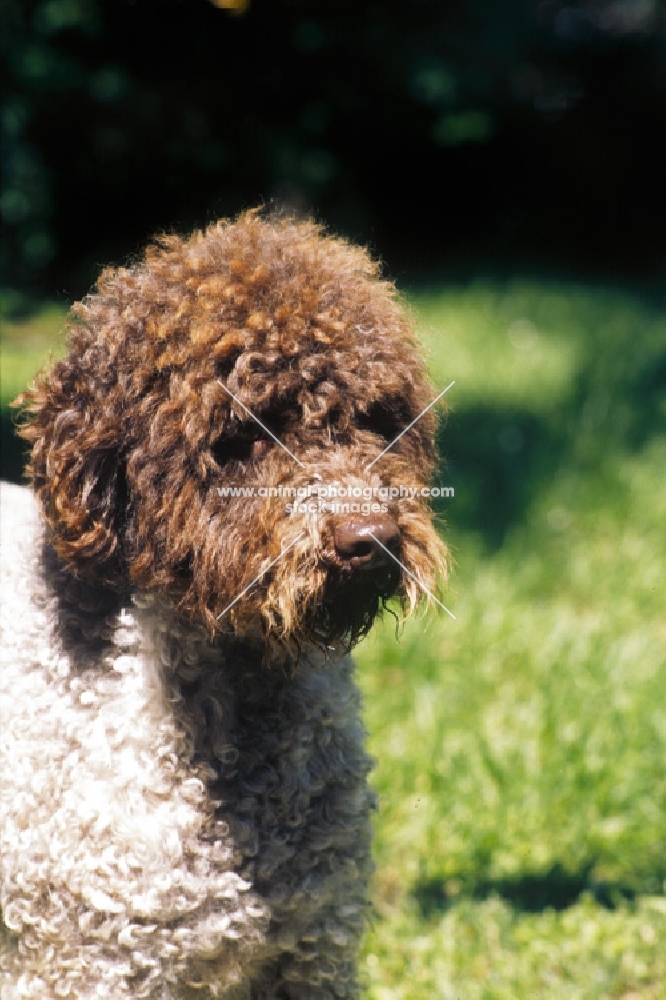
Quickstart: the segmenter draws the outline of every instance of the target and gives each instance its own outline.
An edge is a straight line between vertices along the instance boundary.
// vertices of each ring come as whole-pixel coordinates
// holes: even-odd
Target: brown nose
[[[373,516],[347,520],[335,527],[334,534],[334,542],[336,553],[341,560],[355,569],[375,569],[393,562],[386,549],[396,553],[399,547],[400,535],[397,524],[387,515]]]

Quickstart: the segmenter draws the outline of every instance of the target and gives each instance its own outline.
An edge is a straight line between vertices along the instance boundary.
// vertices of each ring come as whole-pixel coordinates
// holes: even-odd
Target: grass
[[[47,304],[30,317],[19,320],[3,319],[0,343],[0,358],[2,365],[2,376],[0,380],[0,402],[3,408],[24,389],[37,370],[48,365],[52,357],[62,352],[64,343],[64,326],[66,310],[63,306]]]
[[[38,370],[48,366],[52,359],[62,353],[64,348],[64,326],[66,310],[63,306],[46,303],[32,315],[21,319],[9,319],[12,295],[0,296],[0,312],[2,319],[0,342],[0,435],[2,462],[1,477],[19,481],[23,465],[22,443],[16,438],[14,423],[15,415],[8,406],[26,386]]]
[[[455,496],[440,509],[458,566],[444,598],[457,620],[441,615],[408,622],[398,644],[390,621],[380,623],[358,652],[380,806],[377,819],[374,921],[366,939],[362,967],[367,1000],[666,1000],[666,584],[663,569],[666,448],[666,324],[664,308],[622,290],[515,280],[413,294],[412,303],[438,387],[457,380],[447,397],[453,408],[440,439],[448,459],[438,483],[455,487]],[[63,312],[48,308],[27,324],[4,327],[3,404],[48,356],[50,338],[62,328]]]
[[[376,843],[375,919],[365,944],[366,1000],[533,1000],[666,998],[666,641],[663,527],[666,521],[663,475],[666,462],[664,371],[666,328],[664,313],[623,291],[515,282],[416,295],[413,302],[438,385],[457,379],[448,397],[454,409],[441,440],[451,458],[439,480],[457,490],[447,509],[448,534],[458,565],[444,601],[457,616],[409,622],[397,646],[391,624],[380,625],[358,651],[372,751],[379,758],[375,781],[380,798]]]

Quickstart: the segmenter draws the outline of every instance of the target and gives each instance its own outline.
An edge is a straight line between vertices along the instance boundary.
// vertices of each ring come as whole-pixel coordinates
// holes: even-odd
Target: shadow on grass
[[[577,379],[567,404],[539,415],[527,409],[503,407],[471,407],[454,412],[447,425],[439,430],[438,447],[444,458],[436,483],[455,488],[455,499],[439,501],[435,510],[454,526],[480,533],[489,553],[499,550],[510,528],[524,520],[532,500],[542,485],[553,478],[561,466],[568,465],[586,476],[592,467],[614,451],[633,453],[644,447],[652,436],[666,432],[666,345],[646,345],[643,356],[637,351],[623,369],[617,343],[605,358],[591,358]]]
[[[456,885],[453,891],[448,887],[452,884],[440,879],[420,880],[412,891],[424,918],[429,918],[448,909],[463,898],[479,901],[494,897],[502,899],[516,910],[529,913],[539,913],[549,909],[560,911],[573,906],[584,892],[592,897],[596,903],[608,909],[614,909],[624,902],[632,901],[637,895],[636,889],[621,882],[611,883],[596,881],[591,876],[592,866],[573,873],[566,870],[557,863],[550,870],[542,874],[526,874],[513,878],[481,880],[468,887]]]
[[[437,508],[440,513],[445,507],[447,520],[464,529],[480,532],[488,548],[493,551],[501,547],[507,530],[522,518],[539,483],[553,476],[562,458],[566,445],[565,434],[556,432],[546,421],[525,410],[471,408],[454,414],[445,430],[440,436],[440,453],[448,453],[445,467],[440,473],[438,482],[455,488],[455,500],[453,505],[445,501]]]

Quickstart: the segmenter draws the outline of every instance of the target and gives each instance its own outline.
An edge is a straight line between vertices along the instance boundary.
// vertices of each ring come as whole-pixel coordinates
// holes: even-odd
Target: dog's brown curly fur
[[[288,512],[283,498],[220,496],[218,488],[232,486],[421,488],[434,469],[433,412],[418,417],[433,397],[405,309],[366,252],[327,235],[312,222],[250,212],[185,238],[166,236],[130,267],[105,270],[92,294],[75,307],[69,327],[69,351],[25,393],[23,435],[33,445],[29,469],[40,510],[25,491],[10,487],[3,512],[5,668],[0,674],[2,903],[6,933],[0,935],[2,997],[186,1000],[199,996],[244,1000],[350,1000],[359,996],[355,965],[371,870],[369,820],[373,804],[352,662],[343,654],[369,627],[384,602],[395,593],[409,612],[446,569],[447,551],[434,530],[427,502],[417,495],[388,500],[378,516],[307,507]],[[369,542],[368,527],[401,562]]]
[[[221,483],[267,482],[302,487],[313,479],[420,486],[431,477],[434,459],[432,412],[426,413],[379,462],[369,478],[363,470],[422,410],[433,396],[406,314],[391,284],[378,278],[378,266],[363,250],[327,236],[315,224],[248,213],[234,223],[221,222],[187,240],[169,235],[150,248],[141,266],[102,272],[96,292],[74,308],[68,353],[25,397],[32,418],[22,433],[33,445],[30,473],[53,532],[54,547],[67,566],[85,580],[179,593],[179,610],[206,621],[212,633],[221,626],[216,617],[298,533],[278,502],[220,500],[215,487]],[[243,636],[260,622],[267,637],[309,639],[316,610],[324,638],[359,637],[376,615],[378,594],[366,587],[338,613],[321,607],[332,569],[342,569],[332,539],[333,517],[321,522],[318,552],[306,537],[230,613],[225,623]],[[400,529],[402,560],[429,590],[443,564],[443,551],[423,501],[403,499],[391,509]],[[220,381],[301,460],[300,468],[224,390]],[[401,579],[401,594],[412,608],[423,594],[413,578]]]

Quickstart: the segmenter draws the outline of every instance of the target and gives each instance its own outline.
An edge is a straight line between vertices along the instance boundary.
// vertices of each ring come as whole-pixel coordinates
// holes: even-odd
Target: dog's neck
[[[221,631],[212,637],[203,623],[188,621],[177,609],[177,599],[162,594],[112,589],[102,585],[93,585],[74,576],[61,562],[50,545],[44,543],[42,563],[48,590],[55,603],[58,638],[76,670],[103,663],[107,653],[113,656],[120,648],[135,653],[150,648],[157,653],[158,661],[171,664],[184,686],[191,683],[205,671],[219,669],[220,664],[242,663],[245,673],[272,671],[290,678],[302,663],[318,669],[342,654],[344,650],[332,647],[327,649],[312,643],[293,648],[268,645],[259,625],[254,632],[240,637],[231,632]]]

